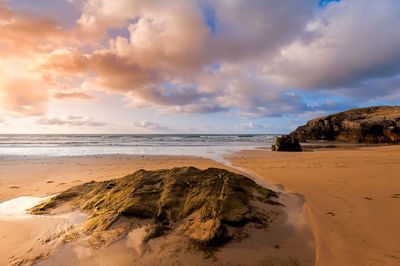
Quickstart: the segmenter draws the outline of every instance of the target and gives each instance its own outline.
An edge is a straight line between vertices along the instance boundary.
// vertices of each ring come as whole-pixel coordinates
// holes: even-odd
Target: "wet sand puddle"
[[[53,195],[45,197],[38,197],[24,196],[16,198],[0,203],[0,221],[8,221],[36,219],[47,219],[60,220],[71,225],[76,225],[81,223],[87,219],[87,215],[76,210],[72,212],[58,215],[40,215],[42,216],[28,214],[28,210],[51,198],[56,195]]]
[[[47,258],[58,249],[65,239],[63,237],[74,228],[87,219],[87,215],[77,211],[55,215],[45,215],[39,216],[29,214],[27,210],[54,196],[38,197],[24,196],[16,198],[0,203],[0,233],[3,239],[4,245],[1,252],[0,261],[0,265],[31,265]],[[18,247],[17,249],[9,247]]]

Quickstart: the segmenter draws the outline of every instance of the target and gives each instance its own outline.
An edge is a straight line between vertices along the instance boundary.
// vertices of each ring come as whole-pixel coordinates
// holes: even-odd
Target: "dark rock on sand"
[[[275,144],[271,146],[272,151],[282,151],[301,152],[302,150],[299,141],[296,137],[291,136],[287,135],[283,135],[282,137],[278,137]]]
[[[309,140],[324,140],[344,142],[361,143],[400,143],[400,106],[378,106],[373,107],[354,109],[328,116],[313,119],[307,122],[307,124],[299,127],[289,135],[297,138],[303,142]]]
[[[31,210],[31,214],[52,214],[58,208],[68,205],[72,208],[78,208],[89,216],[88,220],[82,225],[82,233],[88,235],[109,230],[115,227],[119,220],[129,221],[126,230],[119,230],[118,235],[125,235],[132,229],[146,224],[146,240],[158,237],[173,231],[178,232],[201,246],[220,245],[232,239],[235,234],[242,235],[242,231],[245,225],[252,224],[258,227],[265,227],[277,214],[276,210],[278,203],[272,199],[277,197],[276,193],[257,184],[247,177],[221,169],[211,168],[203,171],[193,167],[186,167],[167,170],[148,171],[140,170],[123,178],[102,182],[91,182],[73,187],[61,193]]]

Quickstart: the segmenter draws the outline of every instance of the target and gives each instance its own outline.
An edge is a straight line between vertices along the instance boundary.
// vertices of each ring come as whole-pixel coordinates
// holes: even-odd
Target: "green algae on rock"
[[[77,208],[90,216],[82,225],[82,233],[88,236],[113,229],[118,226],[119,220],[128,221],[128,230],[118,230],[120,237],[125,235],[133,228],[145,225],[147,234],[145,240],[158,237],[171,231],[178,232],[201,246],[221,245],[233,239],[238,235],[242,235],[244,226],[248,224],[252,224],[258,227],[266,227],[280,212],[279,207],[280,203],[274,200],[278,195],[274,192],[259,185],[252,180],[242,175],[236,174],[223,169],[211,168],[202,170],[192,167],[185,167],[166,170],[147,171],[141,170],[122,178],[101,182],[94,181],[73,187],[55,196],[49,200],[31,209],[31,214],[53,214],[58,208],[67,204],[73,209]]]

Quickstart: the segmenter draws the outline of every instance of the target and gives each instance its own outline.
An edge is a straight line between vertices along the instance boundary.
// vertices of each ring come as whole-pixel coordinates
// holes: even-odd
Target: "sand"
[[[246,168],[272,183],[283,184],[286,189],[302,194],[306,199],[305,207],[310,225],[316,238],[317,248],[316,265],[400,265],[400,146],[382,146],[349,150],[333,149],[321,151],[297,153],[275,153],[263,151],[246,151],[233,154],[228,158],[234,165]]]
[[[75,185],[94,180],[99,181],[122,177],[142,168],[149,170],[187,166],[193,166],[203,169],[210,167],[224,168],[234,172],[241,172],[230,167],[206,158],[170,156],[143,156],[110,155],[104,156],[69,157],[51,158],[28,158],[0,159],[0,203],[13,204],[23,201],[25,206],[37,203],[39,197],[48,197]],[[39,265],[122,265],[133,262],[132,249],[126,246],[126,238],[101,250],[91,250],[84,241],[71,242],[64,245],[60,244],[61,239],[57,239],[59,232],[66,231],[71,224],[70,220],[78,220],[72,217],[38,217],[26,219],[5,219],[0,216],[0,265],[23,262],[27,264],[39,262]],[[315,242],[311,231],[305,220],[301,209],[304,202],[302,197],[296,194],[281,194],[281,200],[287,205],[286,210],[290,211],[291,215],[284,215],[270,226],[269,231],[262,234],[255,235],[240,243],[233,243],[205,260],[204,254],[198,253],[188,257],[182,256],[173,250],[165,249],[161,240],[153,242],[151,248],[155,250],[159,247],[163,265],[189,263],[193,265],[213,264],[223,260],[244,264],[260,265],[267,263],[296,263],[298,258],[304,265],[313,265],[315,260]],[[139,265],[152,265],[152,258],[145,256],[140,259]],[[45,242],[54,239],[54,244],[45,249],[38,242]],[[172,242],[171,246],[181,245],[183,251],[185,244],[181,242],[176,243]],[[20,214],[21,208],[15,211]],[[78,218],[82,216],[75,214]]]
[[[275,184],[282,184],[286,190],[298,193],[305,199],[304,210],[316,241],[316,265],[400,265],[400,146],[383,146],[353,149],[330,149],[311,152],[295,153],[274,153],[266,151],[244,151],[226,157],[232,164]],[[120,177],[141,168],[150,169],[167,168],[192,165],[202,169],[209,167],[220,167],[235,171],[227,166],[205,158],[164,156],[92,156],[88,157],[73,157],[30,159],[26,158],[0,159],[0,202],[23,196],[43,197],[62,191],[74,185],[93,180],[97,181]],[[0,221],[0,265],[4,265],[17,249],[30,253],[29,241],[55,225],[45,220],[39,220],[28,225],[22,220],[11,223],[6,221]],[[114,245],[115,251],[119,249]]]

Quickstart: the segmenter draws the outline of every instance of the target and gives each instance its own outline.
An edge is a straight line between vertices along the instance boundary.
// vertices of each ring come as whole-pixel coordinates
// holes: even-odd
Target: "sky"
[[[358,107],[400,104],[400,0],[145,0],[0,0],[0,134],[24,133],[135,134],[154,133],[287,133],[310,119]]]

